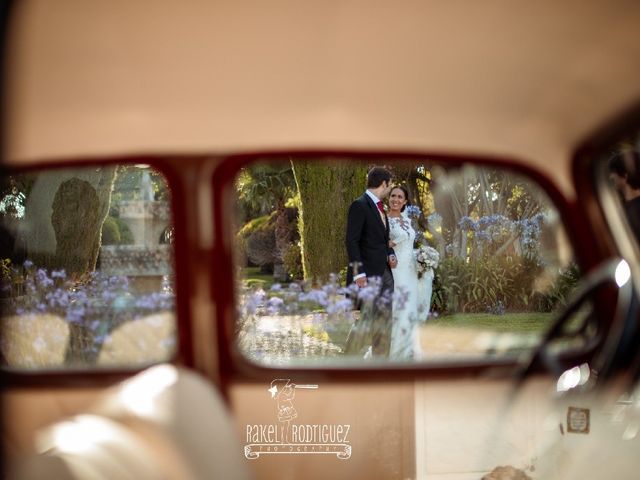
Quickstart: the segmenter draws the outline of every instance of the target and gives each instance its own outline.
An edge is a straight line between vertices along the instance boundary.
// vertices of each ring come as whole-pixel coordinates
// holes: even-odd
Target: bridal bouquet
[[[439,254],[437,250],[427,245],[421,245],[420,247],[414,250],[414,254],[418,273],[418,278],[421,278],[424,273],[431,269],[436,269],[439,261]]]

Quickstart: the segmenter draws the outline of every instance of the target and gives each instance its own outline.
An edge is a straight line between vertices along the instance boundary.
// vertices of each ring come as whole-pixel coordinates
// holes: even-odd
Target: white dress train
[[[389,217],[390,235],[390,240],[396,244],[394,248],[397,259],[397,267],[393,269],[394,285],[394,296],[392,318],[391,342],[389,357],[393,359],[410,359],[419,358],[421,350],[419,344],[418,325],[420,317],[419,310],[419,302],[426,301],[425,294],[426,285],[418,281],[416,265],[413,250],[415,232],[408,217],[402,215],[398,217]],[[429,282],[429,302],[431,295]]]

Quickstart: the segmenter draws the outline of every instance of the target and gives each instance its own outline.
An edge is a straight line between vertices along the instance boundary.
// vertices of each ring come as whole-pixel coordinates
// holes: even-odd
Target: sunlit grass
[[[69,336],[69,328],[67,322],[58,316],[47,314],[10,316],[1,318],[2,326],[2,332],[0,343],[0,349],[5,360],[9,366],[27,368],[40,368],[58,366],[63,365]]]
[[[138,365],[166,361],[171,358],[175,351],[176,344],[175,331],[175,315],[170,311],[153,314],[125,323],[114,330],[103,344],[97,363],[102,366],[113,365]]]
[[[554,318],[554,313],[549,313],[528,312],[524,313],[507,313],[502,315],[475,313],[471,314],[458,314],[443,316],[436,318],[432,318],[427,321],[427,325],[454,327],[461,327],[473,329],[512,333],[540,333],[546,330]]]
[[[246,267],[242,269],[242,277],[244,284],[248,287],[261,287],[264,289],[269,289],[275,283],[274,279],[273,274],[265,273],[261,272],[260,267]]]
[[[0,349],[7,365],[11,367],[33,369],[65,366],[65,356],[69,339],[69,326],[65,320],[57,316],[49,314],[28,315],[3,317]],[[174,355],[176,346],[175,315],[171,312],[160,312],[127,322],[121,325],[108,335],[103,344],[97,362],[97,366],[134,366],[167,361]]]

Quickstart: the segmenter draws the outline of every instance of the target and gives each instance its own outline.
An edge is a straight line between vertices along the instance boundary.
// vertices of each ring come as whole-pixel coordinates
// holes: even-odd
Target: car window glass
[[[237,224],[235,230],[238,311],[237,338],[240,350],[251,360],[271,365],[328,363],[434,361],[468,358],[494,358],[531,352],[578,282],[579,274],[559,213],[543,190],[531,179],[505,169],[465,165],[453,168],[436,161],[399,162],[391,160],[368,164],[336,158],[292,158],[257,162],[242,169],[236,179]],[[380,206],[366,193],[368,172],[386,163],[395,187],[379,194]],[[389,269],[394,285],[392,293],[386,286],[385,272],[391,254],[395,255],[396,267]],[[351,283],[361,273],[367,273],[366,287]]]
[[[176,347],[173,282],[171,193],[163,174],[146,165],[113,165],[55,169],[43,169],[3,175],[0,187],[0,224],[2,244],[0,248],[2,327],[0,349],[4,366],[29,369],[122,366],[136,366],[170,359]]]

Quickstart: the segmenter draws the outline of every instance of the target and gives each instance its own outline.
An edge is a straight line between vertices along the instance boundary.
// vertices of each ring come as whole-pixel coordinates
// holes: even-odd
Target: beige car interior
[[[39,455],[18,457],[8,478],[146,479],[250,478],[247,466],[243,464],[237,436],[227,408],[218,392],[207,382],[198,375],[171,365],[165,364],[150,368],[117,386],[100,393],[98,402],[51,425],[38,429],[33,440],[35,449]],[[11,421],[5,413],[13,411],[18,402],[24,409],[25,397],[11,398],[10,394],[4,403],[5,421]],[[21,446],[25,439],[5,438],[5,442],[23,452],[29,449]],[[46,394],[37,396],[39,408],[45,410],[42,402],[57,397]]]
[[[80,0],[22,0],[15,3],[8,34],[4,162],[18,167],[64,159],[101,158],[132,154],[226,154],[253,151],[300,149],[390,150],[491,156],[516,161],[540,171],[571,201],[577,201],[571,178],[571,155],[582,140],[640,99],[640,3],[627,1],[451,2],[416,0],[401,3],[363,0],[310,2],[164,1],[108,2]],[[354,454],[350,461],[324,462],[319,458],[266,459],[251,463],[244,458],[242,432],[262,412],[275,409],[265,397],[269,380],[231,384],[224,400],[219,390],[214,307],[209,295],[212,272],[191,256],[196,288],[187,297],[194,318],[178,318],[192,324],[195,373],[178,365],[160,364],[111,387],[13,387],[2,392],[2,439],[11,478],[175,479],[311,478],[391,478],[472,479],[500,464],[535,462],[535,455],[512,446],[526,436],[528,444],[544,445],[559,425],[549,421],[555,379],[543,378],[528,383],[504,435],[490,451],[485,446],[496,438],[494,426],[511,391],[511,378],[497,373],[381,382],[324,382],[317,396],[299,402],[320,423],[341,415],[352,423]],[[212,247],[206,178],[188,192],[199,209],[190,217],[189,245],[203,253]]]

